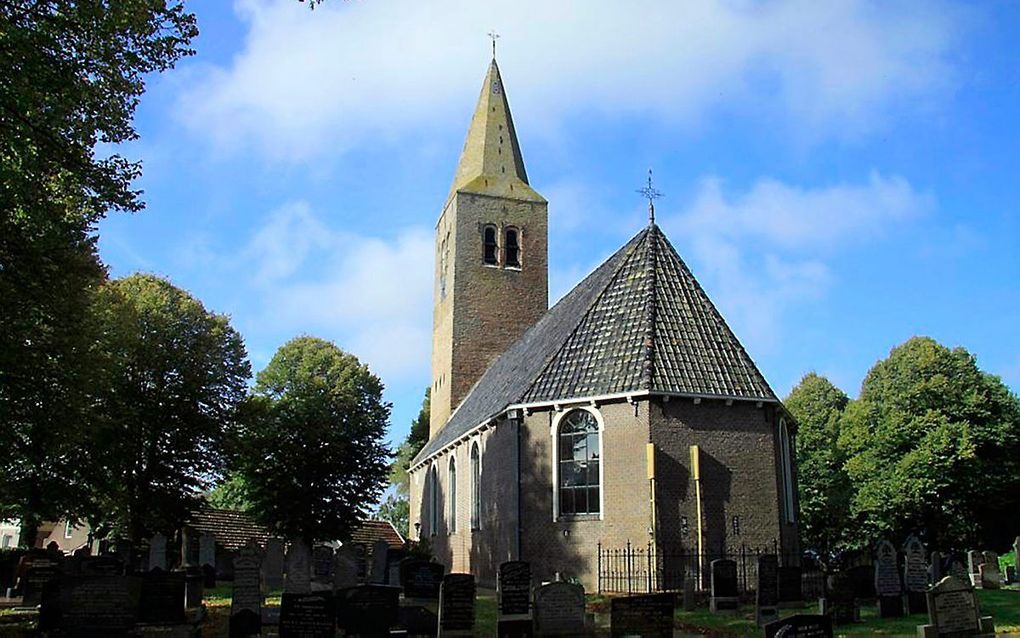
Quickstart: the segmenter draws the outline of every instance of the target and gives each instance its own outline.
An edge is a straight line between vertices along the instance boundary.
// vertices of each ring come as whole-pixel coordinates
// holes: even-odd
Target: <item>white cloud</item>
[[[503,34],[499,56],[516,110],[534,127],[552,127],[568,118],[596,114],[647,113],[672,123],[691,124],[718,109],[758,116],[773,126],[777,118],[798,136],[851,138],[881,125],[889,110],[898,104],[935,104],[952,82],[948,58],[960,20],[941,3],[881,3],[858,0],[767,2],[706,2],[497,0],[483,3],[458,0],[323,3],[314,11],[292,0],[239,0],[235,7],[248,28],[242,49],[225,67],[205,67],[182,98],[178,113],[195,131],[225,149],[252,146],[276,158],[302,158],[378,139],[395,139],[411,131],[426,131],[438,122],[462,122],[480,85],[487,44],[484,34],[494,26]]]

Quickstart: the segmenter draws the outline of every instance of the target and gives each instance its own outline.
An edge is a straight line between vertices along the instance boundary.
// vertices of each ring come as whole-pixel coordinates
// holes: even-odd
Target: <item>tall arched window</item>
[[[470,486],[471,506],[471,529],[476,530],[480,529],[480,457],[478,443],[474,442],[471,447],[470,458],[471,484]]]
[[[449,517],[448,530],[451,534],[456,532],[457,524],[457,486],[456,467],[454,458],[451,456],[449,463],[448,477],[449,479]]]
[[[428,484],[429,514],[429,527],[428,531],[430,535],[435,535],[438,529],[439,511],[438,479],[436,466],[432,465],[429,471],[427,480]]]
[[[600,514],[600,457],[601,453],[599,425],[594,415],[588,410],[578,409],[568,413],[561,421],[556,435],[558,452],[558,509],[561,516]]]
[[[781,418],[779,425],[780,458],[782,478],[784,508],[787,522],[791,523],[795,522],[791,451],[791,447],[788,428],[786,420]]]
[[[519,231],[515,228],[508,228],[505,232],[505,266],[519,268],[521,265],[520,252]]]
[[[497,231],[496,227],[492,225],[486,225],[483,230],[483,263],[487,265],[498,265],[498,254]]]

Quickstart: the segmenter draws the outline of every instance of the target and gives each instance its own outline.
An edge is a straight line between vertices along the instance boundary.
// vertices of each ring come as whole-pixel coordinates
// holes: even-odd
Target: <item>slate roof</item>
[[[492,364],[440,431],[421,451],[415,461],[422,460],[513,404],[558,401],[637,391],[776,402],[775,394],[679,255],[659,228],[651,223],[581,282]]]

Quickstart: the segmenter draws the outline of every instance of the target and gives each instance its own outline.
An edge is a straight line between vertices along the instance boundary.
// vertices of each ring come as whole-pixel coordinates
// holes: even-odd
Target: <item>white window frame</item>
[[[788,426],[785,418],[781,417],[779,421],[779,432],[780,458],[782,477],[783,503],[786,522],[791,524],[796,522],[796,516],[794,504],[792,473],[791,449]]]
[[[448,484],[449,482],[448,492],[449,496],[448,501],[448,515],[447,530],[450,535],[457,533],[457,472],[455,455],[451,454],[448,464]]]
[[[71,521],[65,521],[64,534],[64,539],[69,539],[73,537],[74,528]]]
[[[0,548],[5,549],[10,548],[12,540],[13,540],[13,536],[8,534],[4,534],[2,538],[2,545],[0,545]]]
[[[471,504],[470,512],[471,516],[470,525],[472,531],[481,530],[481,480],[482,471],[481,469],[482,459],[481,448],[478,439],[472,441],[469,453],[470,495]]]
[[[604,520],[605,514],[605,457],[604,453],[605,445],[605,429],[604,420],[601,414],[597,409],[587,406],[579,406],[566,409],[558,413],[552,424],[550,431],[552,455],[551,459],[553,496],[552,501],[552,521],[556,522],[563,518],[563,520]],[[599,511],[597,517],[591,514],[573,515],[562,517],[559,512],[559,433],[560,425],[564,418],[576,410],[586,411],[593,415],[598,426],[599,440]]]

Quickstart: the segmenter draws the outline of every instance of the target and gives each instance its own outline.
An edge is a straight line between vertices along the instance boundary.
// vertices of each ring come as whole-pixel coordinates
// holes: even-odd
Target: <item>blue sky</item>
[[[151,82],[136,117],[141,139],[122,151],[144,161],[145,212],[110,216],[100,227],[101,255],[116,277],[140,271],[160,273],[200,297],[209,309],[228,314],[245,339],[255,371],[265,366],[278,346],[299,333],[321,336],[360,356],[383,380],[394,407],[391,437],[401,440],[429,382],[433,228],[448,190],[488,61],[490,29],[500,32],[498,57],[532,185],[549,200],[551,292],[553,302],[646,224],[645,204],[636,193],[651,166],[664,197],[657,205],[659,222],[780,396],[784,396],[808,370],[824,374],[853,396],[870,365],[912,335],[924,334],[975,353],[981,366],[1020,390],[1020,183],[1020,61],[1015,36],[1020,20],[1017,3],[867,2],[549,2],[545,0],[479,2],[328,1],[313,11],[295,0],[192,3],[201,30],[196,55]]]

